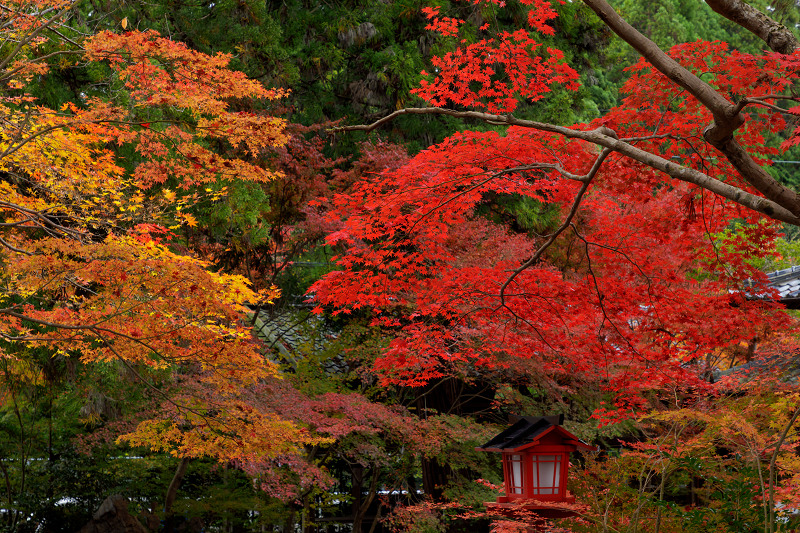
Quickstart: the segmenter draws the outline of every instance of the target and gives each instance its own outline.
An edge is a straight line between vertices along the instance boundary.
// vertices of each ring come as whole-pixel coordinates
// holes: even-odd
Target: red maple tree
[[[556,12],[546,0],[532,1],[528,28],[475,40],[463,39],[454,51],[432,61],[438,70],[414,92],[435,107],[403,109],[371,125],[340,128],[369,131],[402,114],[443,114],[508,126],[504,133],[463,131],[426,150],[399,169],[361,180],[350,193],[333,198],[330,214],[341,226],[328,236],[328,244],[341,246],[340,271],[329,274],[310,289],[315,301],[339,314],[367,308],[394,340],[377,364],[385,382],[419,385],[446,375],[472,376],[498,370],[541,379],[562,390],[597,382],[614,393],[614,403],[599,410],[607,421],[630,414],[643,404],[643,391],[666,386],[705,387],[703,360],[717,348],[747,341],[784,327],[791,320],[772,304],[749,297],[766,289],[749,287],[765,279],[747,260],[773,252],[780,221],[798,224],[800,207],[796,193],[774,180],[763,167],[778,151],[798,142],[797,130],[779,147],[767,146],[765,139],[786,129],[783,104],[798,100],[790,90],[800,74],[800,47],[785,27],[791,47],[754,56],[730,50],[724,43],[687,43],[664,52],[620,18],[604,0],[584,0],[608,26],[644,56],[630,71],[621,105],[593,123],[563,126],[518,119],[512,114],[519,98],[544,99],[555,83],[574,89],[578,77],[557,49],[542,50],[535,32],[550,33]],[[492,211],[499,198],[523,203],[543,218],[555,210],[557,216],[537,234]],[[430,29],[463,38],[460,22],[429,8]],[[719,236],[738,222],[738,230],[724,239]],[[763,23],[781,29],[766,16]]]

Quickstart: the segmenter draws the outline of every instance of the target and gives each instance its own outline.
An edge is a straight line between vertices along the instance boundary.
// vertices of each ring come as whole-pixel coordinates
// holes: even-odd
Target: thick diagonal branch
[[[796,192],[783,186],[770,176],[735,139],[733,134],[745,121],[739,106],[730,102],[712,87],[666,54],[652,41],[640,33],[617,14],[605,0],[583,0],[601,19],[607,26],[637,51],[661,73],[693,96],[711,112],[715,121],[705,129],[703,133],[705,140],[717,149],[730,161],[741,177],[767,198],[792,213],[795,217],[800,216],[800,198]]]
[[[705,0],[712,10],[754,34],[764,41],[771,50],[784,54],[791,54],[800,47],[800,43],[790,29],[741,0]]]

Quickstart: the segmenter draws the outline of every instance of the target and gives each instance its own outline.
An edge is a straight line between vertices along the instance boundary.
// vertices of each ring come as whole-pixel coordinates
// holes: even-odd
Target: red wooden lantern
[[[586,444],[561,426],[563,422],[563,415],[539,417],[524,417],[476,450],[501,452],[503,456],[503,467],[505,486],[505,495],[498,498],[497,505],[509,504],[514,505],[523,504],[524,500],[535,500],[542,502],[572,503],[576,499],[566,491],[570,453],[578,449],[595,451],[596,447]],[[532,504],[524,506],[533,509],[541,509],[545,507],[540,504]]]

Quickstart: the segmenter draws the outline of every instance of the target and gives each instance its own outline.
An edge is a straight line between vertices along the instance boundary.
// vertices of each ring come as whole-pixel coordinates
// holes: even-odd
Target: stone
[[[112,495],[105,499],[93,516],[92,520],[83,527],[79,533],[150,533],[139,520],[128,512],[128,501],[122,495]]]

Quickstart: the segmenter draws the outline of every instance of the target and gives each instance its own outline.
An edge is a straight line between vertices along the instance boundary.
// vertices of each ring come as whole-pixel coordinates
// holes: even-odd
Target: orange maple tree
[[[0,358],[22,358],[27,348],[43,346],[89,365],[116,362],[148,383],[148,372],[168,372],[184,384],[178,389],[150,385],[163,404],[158,413],[125,437],[128,441],[186,457],[208,455],[224,460],[264,458],[291,450],[306,437],[298,427],[253,402],[247,391],[277,377],[276,368],[262,356],[244,319],[245,305],[275,298],[276,288],[254,292],[245,278],[212,272],[206,262],[169,246],[170,226],[198,223],[184,208],[195,198],[217,199],[221,193],[205,185],[233,180],[270,181],[276,174],[249,162],[265,148],[282,146],[286,141],[284,121],[265,113],[235,111],[233,104],[240,99],[275,100],[285,93],[267,88],[228,68],[229,55],[204,55],[152,32],[101,32],[78,43],[59,32],[75,5],[63,0],[15,1],[4,4],[3,54],[0,60],[0,214],[0,261],[3,284],[0,299]],[[25,88],[48,70],[51,58],[76,55],[106,72],[105,90],[53,110],[27,93]],[[126,160],[118,148],[130,147]],[[179,193],[183,202],[174,207]]]

